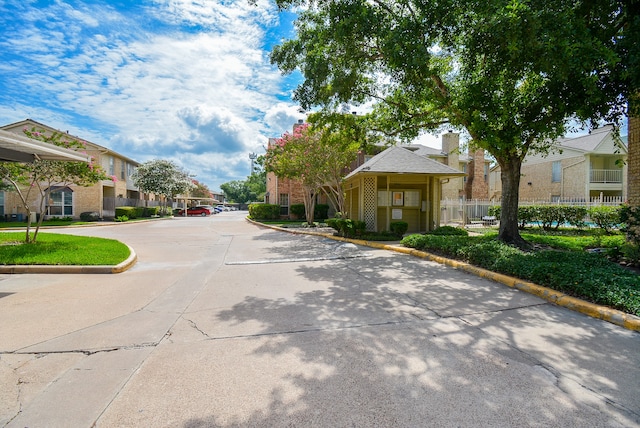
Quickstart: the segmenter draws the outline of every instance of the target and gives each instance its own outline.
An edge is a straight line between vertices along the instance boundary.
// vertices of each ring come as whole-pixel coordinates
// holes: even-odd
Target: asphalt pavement
[[[561,307],[539,297],[465,271],[401,253],[313,236],[291,234],[255,226],[245,220],[246,212],[226,212],[212,217],[180,218],[143,223],[48,231],[119,239],[135,250],[137,261],[124,272],[113,274],[62,273],[0,274],[0,426],[13,427],[341,427],[597,427],[640,427],[640,333]]]

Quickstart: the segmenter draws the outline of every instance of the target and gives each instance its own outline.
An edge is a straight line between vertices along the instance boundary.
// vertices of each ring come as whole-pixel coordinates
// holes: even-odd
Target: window
[[[4,216],[5,211],[4,208],[4,192],[2,191],[0,191],[0,216]]]
[[[122,161],[121,162],[121,167],[120,178],[121,180],[125,180],[126,176],[125,177],[126,169],[126,162]]]
[[[280,211],[281,215],[288,215],[289,209],[289,194],[281,194],[279,195],[279,199]]]
[[[561,180],[561,161],[554,161],[552,165],[552,182],[560,182]]]
[[[489,180],[489,164],[485,163],[484,168],[484,180],[487,184]]]
[[[110,156],[109,159],[109,168],[108,166],[109,171],[109,175],[113,176],[114,174],[115,176],[115,160],[113,156]]]
[[[466,174],[467,173],[467,164],[463,164],[462,168],[462,172]],[[467,181],[467,176],[465,175],[463,178],[463,183],[466,183]]]
[[[73,192],[67,187],[59,188],[51,189],[49,196],[46,213],[51,216],[69,216],[73,215]]]

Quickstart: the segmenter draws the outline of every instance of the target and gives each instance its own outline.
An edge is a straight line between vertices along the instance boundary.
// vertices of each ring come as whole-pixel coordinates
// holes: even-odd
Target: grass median
[[[116,265],[126,260],[130,255],[130,248],[117,240],[93,237],[89,237],[39,232],[35,243],[25,244],[25,232],[1,232],[0,237],[0,265],[66,265],[89,266],[107,266]]]

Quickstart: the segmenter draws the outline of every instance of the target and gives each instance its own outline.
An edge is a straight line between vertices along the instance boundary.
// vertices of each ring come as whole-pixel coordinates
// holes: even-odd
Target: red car
[[[192,207],[187,209],[187,216],[206,216],[210,215],[210,210],[204,207],[196,206],[198,207]],[[180,216],[184,216],[184,209],[183,209],[178,212],[179,217]]]

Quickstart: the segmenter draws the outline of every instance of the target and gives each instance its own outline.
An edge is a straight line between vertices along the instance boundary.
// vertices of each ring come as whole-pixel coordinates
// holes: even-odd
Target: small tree
[[[189,175],[172,161],[167,160],[155,159],[138,166],[131,177],[134,184],[144,192],[157,194],[163,197],[163,201],[162,210],[163,214],[167,214],[167,201],[182,193],[186,193],[194,187],[193,182]]]
[[[328,199],[337,213],[346,213],[345,193],[343,187],[343,179],[351,163],[357,159],[358,152],[365,149],[367,144],[363,118],[352,114],[329,112],[319,112],[309,116],[309,120],[317,131],[321,129],[320,136],[314,149],[319,157],[317,166],[320,179],[324,180],[321,191],[326,194]]]
[[[0,177],[10,183],[18,194],[27,216],[26,243],[35,242],[39,231],[52,190],[58,187],[62,187],[74,184],[81,186],[90,186],[102,180],[110,179],[116,181],[116,177],[108,177],[99,165],[94,164],[93,159],[88,163],[80,162],[41,160],[38,159],[31,163],[0,162]],[[22,130],[28,137],[61,147],[83,152],[86,148],[86,143],[74,139],[67,139],[67,135],[57,132],[48,135],[44,130],[26,129]],[[29,201],[36,198],[38,205],[35,212],[40,214],[38,219],[33,237],[31,237],[31,215],[32,211]]]
[[[296,127],[292,133],[286,133],[280,138],[275,140],[275,144],[269,147],[265,159],[266,170],[274,172],[279,177],[299,180],[302,187],[307,223],[312,224],[315,205],[315,198],[322,184],[316,173],[315,169],[317,152],[312,148],[318,137],[312,133],[308,123]]]

